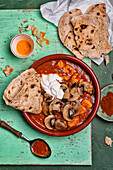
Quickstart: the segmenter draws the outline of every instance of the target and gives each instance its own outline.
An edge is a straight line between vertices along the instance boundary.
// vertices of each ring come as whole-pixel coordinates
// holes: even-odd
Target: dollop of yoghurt
[[[56,98],[61,99],[63,98],[64,93],[62,89],[60,88],[61,84],[58,82],[62,82],[62,78],[57,74],[53,74],[45,75],[47,74],[42,74],[41,84],[43,88],[46,92],[48,94],[52,96],[53,98],[52,99]]]

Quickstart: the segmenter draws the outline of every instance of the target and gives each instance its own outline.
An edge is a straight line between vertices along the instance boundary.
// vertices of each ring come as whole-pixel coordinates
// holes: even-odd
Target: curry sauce
[[[80,84],[81,80],[85,82],[89,83],[93,86],[91,78],[85,70],[81,67],[80,66],[69,61],[63,60],[52,60],[44,63],[37,67],[36,70],[38,74],[49,74],[54,73],[52,74],[57,74],[61,77],[62,77],[63,82],[74,84],[75,83]],[[81,95],[78,99],[78,100],[81,104],[81,110],[79,114],[75,116],[74,117],[72,121],[69,121],[69,122],[64,119],[61,113],[57,112],[55,112],[55,116],[56,118],[62,120],[66,125],[67,123],[67,128],[63,131],[72,129],[78,126],[84,122],[87,118],[93,109],[93,106],[95,102],[95,93],[89,93],[85,91],[84,91],[83,95]],[[44,127],[45,127],[44,120],[46,117],[46,115],[42,113],[38,114],[39,115],[31,114],[31,117],[39,124]],[[58,131],[57,129],[53,129],[54,131]]]

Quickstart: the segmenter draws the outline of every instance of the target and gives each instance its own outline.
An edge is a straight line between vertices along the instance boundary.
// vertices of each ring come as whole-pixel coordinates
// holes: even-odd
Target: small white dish
[[[11,40],[10,47],[11,50],[14,55],[19,58],[26,58],[32,54],[34,50],[34,41],[33,40],[29,35],[25,34],[19,34],[17,35]],[[31,46],[31,50],[30,53],[26,55],[22,55],[17,52],[17,48],[15,47],[17,47],[17,43],[22,40],[24,40],[28,41]]]

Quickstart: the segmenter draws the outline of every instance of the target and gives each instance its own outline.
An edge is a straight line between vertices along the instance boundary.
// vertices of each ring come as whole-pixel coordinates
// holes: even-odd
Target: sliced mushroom
[[[79,94],[80,94],[81,97],[84,93],[84,88],[83,87],[78,87],[77,89]]]
[[[69,115],[72,115],[74,111],[74,110],[72,106],[73,105],[68,104],[64,106],[63,111],[63,118],[68,121],[69,121],[69,122],[73,120],[73,118]]]
[[[73,85],[70,81],[68,84],[69,89],[71,89],[75,87],[77,87],[77,83],[75,82]]]
[[[90,82],[82,81],[81,83],[80,81],[79,87],[83,87],[84,91],[90,93],[88,94],[93,94],[94,90],[94,88],[92,84]]]
[[[77,83],[76,82],[73,84],[71,84],[71,88],[77,87]]]
[[[60,86],[64,93],[63,98],[64,99],[69,99],[70,94],[69,93],[69,89],[67,85],[65,84],[61,84],[61,86]]]
[[[42,110],[45,115],[49,115],[49,106],[52,101],[52,96],[46,93],[42,94],[44,95],[44,99],[42,107]]]
[[[49,107],[50,103],[48,102],[43,102],[42,109],[42,110],[45,115],[49,115]]]
[[[52,96],[46,93],[44,93],[44,101],[47,102],[51,102],[52,100]]]
[[[76,116],[80,113],[81,109],[81,102],[80,104],[79,100],[75,100],[77,101],[71,103],[72,106],[74,110],[73,114],[70,115],[70,117],[74,118]]]
[[[70,92],[70,97],[69,101],[73,101],[77,100],[80,96],[80,94],[78,92],[77,87],[75,87],[71,89]]]
[[[51,103],[49,107],[49,113],[51,114],[55,114],[55,111],[60,112],[61,110],[61,105],[64,103],[62,101],[58,99],[54,99]]]
[[[58,118],[55,122],[55,129],[62,130],[63,130],[67,128],[67,126],[64,122],[59,119]]]
[[[55,127],[55,123],[56,119],[54,115],[51,115],[47,116],[44,120],[45,125],[48,129],[53,130]]]

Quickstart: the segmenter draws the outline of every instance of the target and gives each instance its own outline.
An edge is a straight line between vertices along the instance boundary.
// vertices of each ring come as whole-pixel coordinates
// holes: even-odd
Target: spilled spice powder
[[[45,32],[41,32],[40,30],[41,35],[42,33],[42,37],[43,39],[46,33]]]
[[[102,113],[106,113],[108,116],[112,116],[113,114],[113,92],[108,92],[106,96],[104,96],[100,102],[101,110],[102,108]]]
[[[50,43],[50,41],[48,39],[44,38],[43,37],[43,41],[46,41],[46,44],[49,45]]]
[[[42,36],[43,41],[46,41],[46,44],[49,45],[50,43],[50,41],[46,38],[44,38],[44,37],[46,33],[44,32],[39,32],[43,35]]]
[[[26,55],[30,53],[31,51],[31,47],[30,43],[26,40],[21,40],[17,43],[17,47],[16,48],[18,53],[22,55]]]

